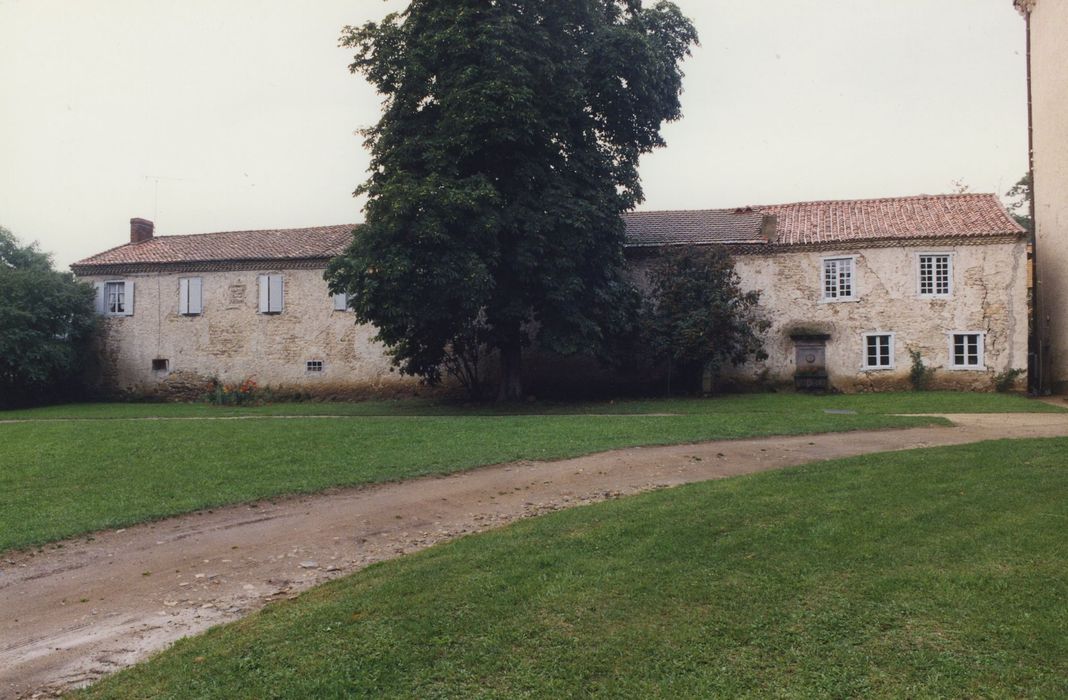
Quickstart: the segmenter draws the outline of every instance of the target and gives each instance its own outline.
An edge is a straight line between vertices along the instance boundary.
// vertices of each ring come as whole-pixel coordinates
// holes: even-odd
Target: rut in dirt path
[[[179,638],[238,617],[327,580],[443,541],[545,512],[654,489],[796,465],[819,460],[922,447],[964,444],[988,439],[1068,436],[1068,414],[949,415],[955,426],[726,441],[689,445],[625,449],[555,462],[509,464],[442,476],[217,509],[69,541],[42,554],[20,554],[0,563],[0,697],[22,697],[80,686],[142,659]]]

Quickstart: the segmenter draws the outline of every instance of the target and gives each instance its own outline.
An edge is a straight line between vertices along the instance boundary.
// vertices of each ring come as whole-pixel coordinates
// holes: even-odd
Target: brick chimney
[[[140,218],[132,218],[130,221],[130,243],[141,243],[152,239],[154,232],[154,225],[152,221]]]

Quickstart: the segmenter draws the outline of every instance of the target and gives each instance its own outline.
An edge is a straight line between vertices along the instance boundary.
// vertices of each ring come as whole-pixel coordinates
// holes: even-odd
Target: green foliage
[[[623,277],[623,213],[643,199],[637,169],[640,155],[662,145],[661,124],[680,118],[681,62],[697,39],[694,28],[673,3],[663,2],[644,9],[639,0],[516,0],[491,4],[478,0],[413,0],[404,12],[342,32],[341,44],[356,51],[350,70],[362,74],[386,97],[381,121],[364,132],[371,157],[370,178],[355,191],[367,195],[366,220],[346,253],[331,264],[326,275],[333,291],[349,293],[358,322],[374,324],[400,371],[438,383],[450,348],[461,353],[483,347],[500,353],[502,398],[519,398],[521,353],[535,327],[539,346],[564,355],[596,349],[628,319],[633,291]]]
[[[1031,172],[1028,172],[1004,195],[1010,199],[1007,209],[1012,217],[1030,234],[1034,235],[1034,223],[1031,217],[1031,210],[1033,191]]]
[[[643,341],[654,361],[669,363],[682,379],[682,386],[689,391],[699,390],[706,368],[716,377],[727,363],[737,366],[751,359],[767,359],[763,347],[763,335],[770,326],[759,306],[760,293],[756,291],[743,292],[732,259],[722,246],[687,247],[662,252],[651,267],[649,275],[650,291],[643,313],[642,332]]]
[[[253,406],[262,404],[264,400],[264,392],[252,378],[247,378],[241,382],[234,384],[223,383],[217,379],[213,379],[206,400],[210,403],[217,406]]]
[[[0,406],[42,401],[77,394],[79,371],[86,353],[86,346],[95,324],[92,288],[76,281],[71,274],[53,271],[50,256],[38,250],[35,244],[21,245],[10,231],[0,227]]]
[[[1006,393],[1012,391],[1016,384],[1017,380],[1020,376],[1026,375],[1027,369],[1013,368],[997,374],[994,378],[993,382],[996,391],[1000,393]]]
[[[184,639],[147,662],[103,680],[80,695],[86,698],[569,698],[1063,698],[1068,676],[1068,556],[1062,524],[1068,519],[1067,439],[1006,441],[860,457],[675,488],[539,517],[375,566],[196,637]]]
[[[922,355],[918,350],[910,349],[911,365],[909,379],[914,391],[922,391],[927,390],[935,372],[935,368],[930,368],[925,365]]]

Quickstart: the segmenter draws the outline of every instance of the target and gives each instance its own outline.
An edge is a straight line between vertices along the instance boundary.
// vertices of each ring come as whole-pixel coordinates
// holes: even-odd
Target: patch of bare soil
[[[655,489],[853,455],[975,442],[987,439],[1068,436],[1068,414],[948,415],[956,426],[717,442],[689,445],[626,449],[555,462],[505,464],[452,475],[216,509],[50,545],[43,552],[7,554],[0,562],[0,696],[11,698],[47,696],[90,683],[104,675],[134,663],[184,637],[258,610],[270,601],[290,597],[317,584],[447,540],[501,526],[520,518]]]

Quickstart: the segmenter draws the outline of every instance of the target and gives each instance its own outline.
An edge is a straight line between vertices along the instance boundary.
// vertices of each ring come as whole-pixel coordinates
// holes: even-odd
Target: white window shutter
[[[186,315],[190,313],[189,297],[190,287],[190,280],[186,278],[181,278],[179,281],[180,286],[179,295],[179,315]]]
[[[203,310],[202,295],[202,278],[197,277],[188,279],[188,290],[189,294],[187,303],[188,307],[188,313],[193,314],[201,314]]]
[[[134,281],[126,281],[124,290],[125,304],[124,315],[129,316],[134,316]]]
[[[269,284],[267,275],[259,275],[259,313],[269,313]]]
[[[335,311],[346,311],[348,307],[347,303],[348,295],[345,293],[333,294],[333,307]]]
[[[282,275],[271,275],[269,278],[269,310],[273,313],[282,313],[284,309],[284,284]]]
[[[106,311],[104,294],[105,282],[97,282],[94,284],[95,288],[95,309],[97,314],[103,315]]]

